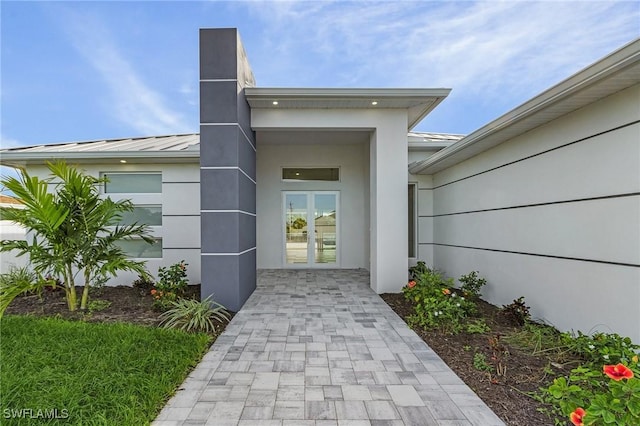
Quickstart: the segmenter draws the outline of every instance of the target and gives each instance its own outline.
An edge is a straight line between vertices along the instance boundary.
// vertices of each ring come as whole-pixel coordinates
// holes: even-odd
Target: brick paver
[[[257,289],[155,420],[153,426],[202,425],[345,426],[349,425],[494,426],[505,425],[392,310],[370,289],[368,272],[363,270],[260,270]]]

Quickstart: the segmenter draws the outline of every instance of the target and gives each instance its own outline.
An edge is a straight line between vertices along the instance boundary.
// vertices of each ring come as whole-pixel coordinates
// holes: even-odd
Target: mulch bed
[[[479,315],[492,330],[486,333],[478,334],[459,333],[454,335],[440,332],[415,329],[416,332],[479,397],[508,425],[518,426],[531,425],[539,426],[554,425],[553,420],[537,410],[545,406],[527,394],[546,386],[554,379],[546,373],[551,366],[551,360],[543,356],[534,356],[504,341],[504,337],[518,331],[519,327],[509,323],[508,319],[503,317],[497,307],[480,300],[479,305]],[[490,350],[489,339],[497,335],[501,336],[499,341],[509,355],[504,355],[502,364],[506,366],[506,375],[500,376],[474,368],[474,354],[481,351],[489,364],[494,351]],[[406,319],[412,312],[412,307],[402,294],[381,294],[382,299],[402,318]]]
[[[161,312],[153,309],[153,299],[148,290],[144,291],[128,286],[118,286],[114,287],[106,286],[102,288],[90,290],[89,302],[99,300],[111,302],[110,306],[101,310],[69,311],[66,303],[64,290],[60,289],[53,291],[46,289],[41,294],[20,296],[15,299],[6,310],[6,314],[26,314],[44,316],[57,316],[67,319],[78,319],[93,322],[126,322],[141,325],[158,325]],[[200,285],[189,285],[184,297],[199,298],[200,292]],[[84,287],[76,287],[77,296],[79,300]]]

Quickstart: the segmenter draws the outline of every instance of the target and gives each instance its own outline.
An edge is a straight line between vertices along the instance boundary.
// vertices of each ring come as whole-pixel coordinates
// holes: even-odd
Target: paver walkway
[[[156,426],[183,425],[260,426],[337,426],[466,425],[491,426],[504,424],[388,306],[383,300],[370,289],[367,270],[263,270],[258,272],[257,289],[152,424]]]

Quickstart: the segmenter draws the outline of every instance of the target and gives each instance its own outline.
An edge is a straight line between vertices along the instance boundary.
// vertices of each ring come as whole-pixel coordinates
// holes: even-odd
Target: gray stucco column
[[[201,297],[214,294],[214,299],[233,311],[238,311],[256,287],[256,160],[255,137],[250,124],[250,108],[245,98],[244,86],[255,86],[254,79],[236,29],[200,29],[200,177],[201,199],[201,264],[202,280]]]

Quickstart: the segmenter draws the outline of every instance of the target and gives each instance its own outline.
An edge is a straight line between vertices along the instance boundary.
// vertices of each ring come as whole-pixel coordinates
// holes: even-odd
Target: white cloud
[[[69,9],[63,14],[65,29],[68,33],[73,45],[82,56],[98,73],[104,81],[108,90],[108,98],[105,102],[105,106],[110,114],[122,123],[142,134],[166,134],[187,132],[191,130],[182,113],[173,110],[167,106],[167,102],[160,92],[153,89],[145,83],[132,64],[119,50],[109,30],[96,18]]]
[[[334,86],[425,87],[453,87],[454,91],[488,100],[504,97],[507,90],[510,96],[530,96],[577,71],[639,35],[640,10],[635,2],[408,2],[252,2],[244,4],[264,25],[261,50],[270,53],[259,56],[260,66],[270,70],[265,74],[277,83],[283,74],[289,76],[292,85],[308,86],[310,81],[322,78]]]

